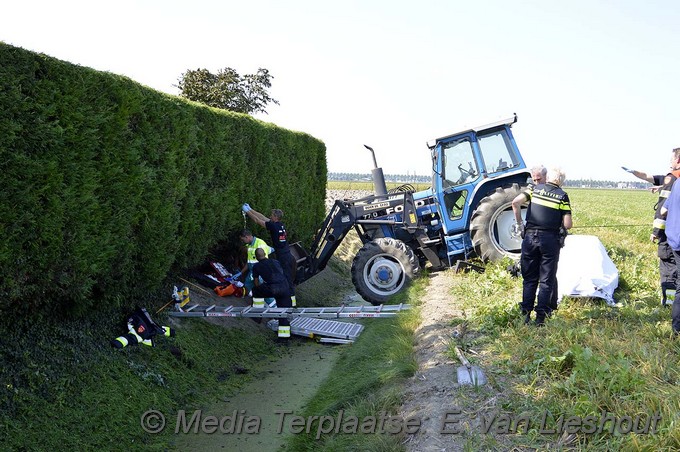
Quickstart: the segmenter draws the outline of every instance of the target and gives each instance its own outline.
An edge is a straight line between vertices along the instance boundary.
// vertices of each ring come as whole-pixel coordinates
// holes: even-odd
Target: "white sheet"
[[[615,290],[618,286],[619,272],[597,236],[583,235],[570,235],[566,237],[565,245],[561,250],[557,273],[558,285],[558,299],[561,300],[563,296],[580,297],[595,297],[604,299],[610,305],[615,304],[613,296]]]

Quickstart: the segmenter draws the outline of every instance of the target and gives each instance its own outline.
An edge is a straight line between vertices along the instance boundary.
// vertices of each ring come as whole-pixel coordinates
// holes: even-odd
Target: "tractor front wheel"
[[[407,286],[410,281],[420,270],[417,257],[411,248],[401,241],[393,238],[379,238],[365,244],[355,257],[353,261],[351,270],[353,283],[358,293],[367,301],[375,305],[379,305],[385,302],[390,296],[395,294]]]

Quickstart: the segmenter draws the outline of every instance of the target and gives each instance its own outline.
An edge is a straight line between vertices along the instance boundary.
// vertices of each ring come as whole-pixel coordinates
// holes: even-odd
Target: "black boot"
[[[537,327],[541,327],[545,326],[545,321],[546,317],[545,313],[541,312],[539,313],[537,313],[536,317],[535,324]]]
[[[531,320],[531,311],[527,311],[523,309],[522,308],[521,313],[522,317],[524,318],[524,322],[525,324],[529,324]]]

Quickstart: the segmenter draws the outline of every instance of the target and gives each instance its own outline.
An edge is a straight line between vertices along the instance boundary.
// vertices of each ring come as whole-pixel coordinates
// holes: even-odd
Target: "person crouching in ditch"
[[[252,273],[255,286],[253,289],[253,307],[259,301],[264,305],[264,298],[269,297],[275,298],[277,307],[282,308],[287,308],[292,307],[291,297],[290,295],[288,281],[279,262],[273,259],[267,259],[265,252],[260,248],[256,248],[255,255],[258,262],[253,266]],[[278,335],[278,340],[286,340],[290,338],[291,332],[289,320],[286,318],[279,318]]]

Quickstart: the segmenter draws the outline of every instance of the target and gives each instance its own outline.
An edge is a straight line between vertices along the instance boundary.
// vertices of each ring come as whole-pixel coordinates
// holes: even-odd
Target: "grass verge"
[[[4,325],[5,339],[0,347],[0,380],[2,384],[0,402],[0,433],[4,450],[112,450],[142,447],[146,450],[164,450],[168,447],[171,431],[151,435],[142,429],[139,418],[149,410],[157,410],[169,419],[180,409],[192,409],[224,392],[234,391],[248,379],[248,373],[261,357],[273,352],[273,343],[263,335],[250,334],[245,342],[239,329],[228,330],[201,320],[183,322],[176,337],[158,339],[156,347],[136,346],[114,351],[109,347],[109,340],[124,332],[122,324],[118,330],[106,317],[70,323],[31,322],[27,320],[11,329]],[[109,336],[106,331],[120,331]]]
[[[489,377],[491,390],[479,391],[477,405],[488,407],[474,413],[477,418],[498,419],[503,416],[515,421],[522,416],[530,421],[528,427],[502,436],[503,448],[572,448],[580,450],[678,450],[680,443],[679,413],[680,387],[679,343],[671,337],[669,308],[660,308],[657,300],[630,300],[618,309],[609,307],[599,299],[565,299],[554,317],[542,328],[524,324],[516,304],[521,298],[522,280],[510,277],[502,264],[488,265],[485,274],[473,273],[457,276],[452,295],[463,307],[472,335],[461,341],[452,341],[450,351],[453,360],[455,345],[483,352],[475,357]],[[471,427],[466,433],[469,447],[495,448],[495,438]],[[564,423],[572,416],[574,424],[569,428]],[[631,294],[621,293],[619,302]],[[624,278],[627,265],[623,262]]]
[[[531,421],[528,427],[501,435],[485,434],[471,421],[466,432],[469,450],[498,449],[644,450],[680,450],[680,366],[678,362],[680,343],[671,336],[670,309],[660,307],[658,263],[655,246],[649,239],[656,195],[643,191],[570,189],[569,193],[574,214],[575,234],[595,235],[601,240],[619,271],[619,287],[613,296],[622,307],[610,309],[602,300],[567,298],[544,329],[524,325],[516,305],[521,299],[522,279],[511,277],[505,269],[507,262],[487,265],[485,274],[470,273],[456,276],[452,296],[465,312],[470,335],[451,344],[452,359],[454,345],[481,352],[474,359],[487,373],[490,384],[470,396],[476,402],[470,412],[474,418],[503,416],[515,421],[524,416]],[[647,424],[649,433],[634,433],[636,424],[643,431]],[[575,424],[567,428],[567,420],[573,416]]]
[[[401,404],[400,396],[405,379],[414,374],[417,369],[417,364],[413,349],[414,332],[420,322],[419,301],[427,284],[427,278],[415,279],[409,290],[395,296],[397,303],[410,303],[413,308],[393,318],[364,320],[366,328],[357,341],[345,351],[326,380],[300,416],[306,419],[315,416],[327,416],[337,419],[341,415],[341,421],[334,424],[340,431],[320,434],[319,428],[326,429],[330,426],[330,420],[314,421],[310,429],[290,436],[286,449],[293,451],[392,451],[401,450],[402,435],[385,433],[351,434],[355,431],[361,432],[362,422],[367,421],[367,431],[371,430],[370,425],[372,417],[379,419],[382,413],[395,414]],[[358,422],[358,429],[353,427],[354,417]]]

